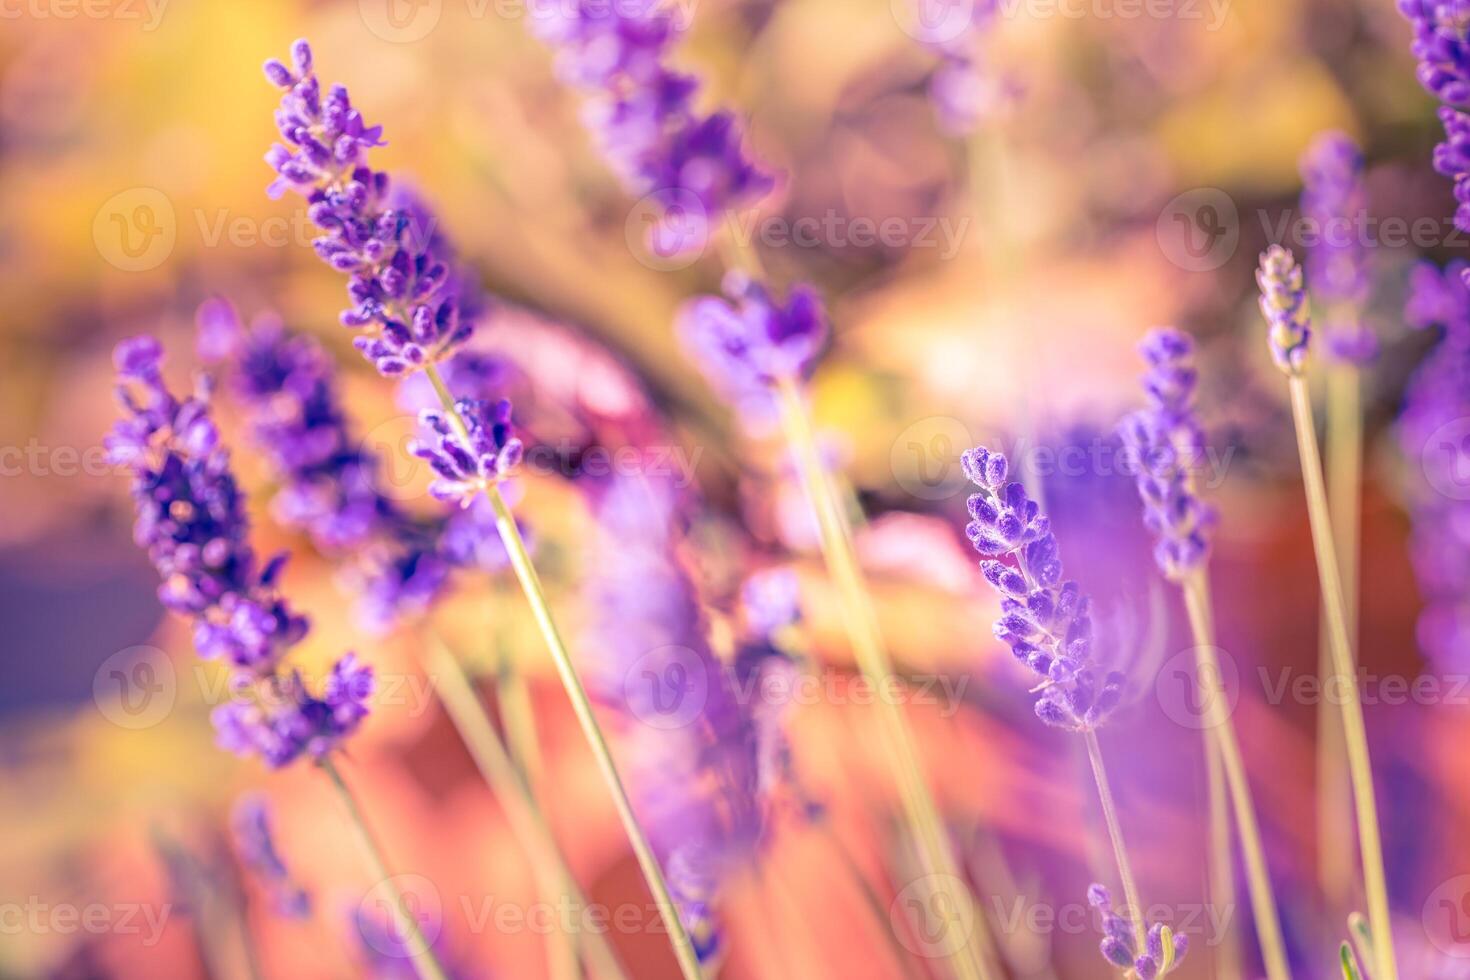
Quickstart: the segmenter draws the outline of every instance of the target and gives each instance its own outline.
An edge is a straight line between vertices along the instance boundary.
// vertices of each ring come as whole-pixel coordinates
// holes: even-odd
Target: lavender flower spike
[[[1445,140],[1436,146],[1433,161],[1435,170],[1453,180],[1456,202],[1455,223],[1461,230],[1470,231],[1470,116],[1462,110],[1470,107],[1470,28],[1463,0],[1398,0],[1399,10],[1409,21],[1414,33],[1411,50],[1419,63],[1417,75],[1424,88],[1444,104],[1439,113],[1446,135]]]
[[[129,415],[117,423],[107,442],[110,460],[131,469],[137,517],[134,539],[148,551],[164,582],[158,595],[166,607],[193,620],[195,648],[206,658],[223,657],[249,681],[244,688],[255,699],[224,704],[213,715],[221,746],[240,753],[258,754],[272,767],[282,766],[305,753],[320,757],[336,748],[366,715],[372,675],[348,653],[334,668],[323,698],[310,696],[298,674],[281,675],[278,665],[287,650],[307,635],[308,621],[292,612],[275,588],[285,557],[275,558],[260,569],[248,540],[249,528],[229,458],[210,416],[207,387],[181,402],[164,385],[161,372],[162,348],[156,339],[144,336],[120,343],[113,356],[119,377],[118,397]]]
[[[1188,938],[1184,935],[1176,935],[1161,923],[1155,923],[1148,930],[1143,951],[1138,950],[1131,922],[1112,908],[1110,893],[1103,885],[1092,884],[1087,893],[1089,904],[1098,912],[1104,937],[1100,943],[1100,951],[1107,962],[1139,980],[1155,980],[1172,972],[1179,967],[1188,951]],[[1141,910],[1126,910],[1136,914]]]
[[[1303,281],[1302,270],[1291,252],[1279,245],[1272,245],[1261,256],[1256,278],[1261,292],[1260,307],[1270,327],[1269,340],[1271,352],[1279,368],[1288,375],[1300,375],[1305,367],[1309,348],[1311,317]]]
[[[1158,539],[1154,556],[1164,576],[1177,583],[1202,566],[1208,555],[1208,532],[1215,519],[1215,511],[1199,499],[1192,474],[1203,454],[1204,436],[1193,404],[1198,378],[1193,362],[1194,346],[1189,336],[1171,328],[1160,328],[1150,333],[1139,347],[1150,368],[1142,380],[1149,406],[1126,418],[1119,430],[1132,458],[1138,491],[1144,505],[1145,523]]]
[[[994,627],[995,635],[1009,646],[1015,656],[1041,679],[1035,706],[1036,716],[1049,725],[1080,733],[1099,727],[1120,703],[1124,678],[1119,671],[1105,671],[1093,659],[1089,600],[1075,582],[1062,580],[1063,568],[1057,543],[1048,521],[1020,483],[1007,482],[1008,463],[1004,455],[979,447],[962,453],[961,462],[966,476],[981,489],[967,501],[973,519],[965,531],[982,558],[981,571],[1001,597],[1001,617]]]
[[[275,843],[268,806],[264,796],[251,793],[238,800],[231,813],[231,827],[236,849],[243,865],[250,870],[268,891],[276,912],[285,918],[304,919],[310,914],[311,903],[308,895],[294,879],[281,857]]]
[[[351,329],[373,328],[373,333],[355,338],[354,344],[385,376],[402,375],[442,359],[467,339],[473,327],[461,315],[460,279],[454,272],[453,254],[432,213],[407,192],[390,192],[387,174],[373,171],[366,163],[367,150],[383,145],[380,126],[367,127],[359,111],[352,107],[346,88],[335,84],[323,99],[307,41],[299,40],[292,47],[293,69],[274,59],[265,63],[266,78],[285,91],[275,118],[284,143],[276,143],[265,157],[280,176],[267,189],[272,198],[292,188],[309,201],[308,217],[325,233],[312,242],[321,259],[350,276],[348,292],[353,305],[340,316],[343,324]]]
[[[1350,137],[1340,132],[1328,132],[1319,137],[1304,154],[1300,166],[1304,187],[1301,199],[1303,213],[1318,226],[1319,242],[1306,253],[1307,280],[1315,298],[1323,302],[1328,314],[1321,323],[1327,356],[1346,363],[1367,364],[1378,355],[1377,339],[1364,321],[1361,308],[1368,298],[1371,282],[1367,248],[1356,232],[1358,220],[1366,211],[1366,194],[1363,184],[1363,153]]]
[[[466,432],[459,432],[445,413],[432,410],[421,412],[421,420],[436,436],[432,440],[416,442],[412,449],[414,455],[426,460],[439,476],[429,490],[437,499],[456,502],[467,507],[482,491],[506,478],[522,457],[523,444],[512,433],[510,401],[503,399],[497,402],[461,400],[455,404],[458,415],[465,422]]]

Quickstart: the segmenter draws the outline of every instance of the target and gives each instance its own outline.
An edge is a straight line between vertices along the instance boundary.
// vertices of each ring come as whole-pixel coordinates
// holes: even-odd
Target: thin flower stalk
[[[567,898],[580,908],[587,908],[588,900],[579,888],[541,808],[536,802],[523,773],[519,771],[502,739],[489,718],[460,661],[436,634],[430,633],[425,637],[429,664],[440,681],[440,697],[485,781],[491,786],[518,839],[528,849],[543,880],[542,888],[550,896]],[[578,944],[583,944],[586,958],[600,976],[626,978],[603,934],[593,929],[579,936],[569,937],[574,963]]]
[[[337,793],[349,820],[357,834],[361,848],[377,880],[377,886],[387,890],[391,899],[392,911],[396,929],[406,938],[405,948],[419,977],[423,980],[448,980],[448,975],[427,940],[388,867],[382,848],[365,820],[360,804],[330,757],[324,757],[318,764]]]
[[[1380,830],[1374,791],[1369,750],[1348,624],[1346,600],[1306,375],[1311,329],[1311,319],[1300,268],[1289,251],[1275,245],[1263,253],[1257,278],[1262,292],[1261,307],[1270,327],[1270,348],[1274,359],[1287,378],[1310,524],[1333,657],[1333,682],[1347,694],[1340,701],[1349,771],[1351,777],[1369,919],[1373,935],[1381,942],[1376,946],[1377,980],[1398,980]]]
[[[697,980],[701,975],[698,957],[685,927],[676,910],[665,876],[636,815],[588,696],[554,620],[547,599],[517,523],[496,481],[485,481],[479,489],[488,497],[494,510],[497,530],[508,552],[514,572],[527,599],[585,737],[592,750],[642,872],[655,898],[681,971],[686,980]],[[461,444],[469,445],[472,441],[466,418],[448,390],[437,367],[428,363],[423,369],[439,397],[447,424]]]
[[[1237,895],[1232,844],[1229,789],[1221,753],[1216,740],[1206,737],[1204,749],[1206,770],[1208,817],[1208,871],[1209,897],[1214,909],[1232,909],[1236,907]],[[1241,975],[1241,945],[1239,933],[1232,931],[1219,938],[1216,951],[1217,968],[1220,974],[1227,976]],[[1196,675],[1202,675],[1207,666],[1202,652],[1196,651]]]
[[[1209,605],[1207,573],[1211,532],[1218,518],[1213,508],[1201,500],[1194,473],[1205,449],[1204,433],[1195,404],[1198,379],[1192,338],[1178,330],[1163,328],[1151,332],[1139,347],[1150,367],[1142,380],[1149,406],[1128,417],[1121,432],[1134,458],[1137,484],[1146,524],[1156,537],[1155,559],[1163,575],[1182,589],[1194,633],[1197,676],[1207,713],[1203,735],[1205,755],[1211,770],[1211,836],[1214,867],[1229,863],[1229,806],[1233,808],[1246,862],[1248,888],[1268,974],[1274,980],[1289,977],[1287,959],[1252,800],[1233,724],[1225,710]],[[1226,841],[1223,856],[1218,841],[1223,837]]]
[[[1084,740],[1115,862],[1127,905],[1132,912],[1132,925],[1138,947],[1142,948],[1147,941],[1142,917],[1144,908],[1140,899],[1136,881],[1128,855],[1124,837],[1100,745],[1094,729],[1088,729],[1084,734]]]
[[[873,685],[886,684],[893,671],[869,597],[868,588],[853,548],[851,532],[820,458],[817,443],[803,395],[794,381],[785,380],[775,389],[782,426],[799,470],[801,481],[818,522],[824,557],[839,593],[849,636],[859,668]],[[912,827],[924,871],[946,885],[956,915],[945,922],[946,929],[961,928],[958,912],[970,899],[936,805],[922,777],[914,737],[897,704],[879,698],[878,713],[907,820]],[[953,957],[953,964],[962,977],[984,977],[997,975],[984,965],[995,963],[995,951],[987,928],[976,912],[974,941],[979,950],[969,950],[970,943],[962,944],[967,953]]]
[[[1300,161],[1302,214],[1326,231],[1306,252],[1306,281],[1314,299],[1325,311],[1322,321],[1326,365],[1325,382],[1327,487],[1338,554],[1341,560],[1350,637],[1356,647],[1363,440],[1361,373],[1377,359],[1379,344],[1363,313],[1373,285],[1369,249],[1357,235],[1343,232],[1367,212],[1364,153],[1346,133],[1328,131],[1313,141]],[[1317,773],[1319,874],[1328,897],[1337,905],[1348,903],[1353,873],[1350,831],[1336,816],[1349,797],[1348,778],[1343,762],[1341,726],[1330,706],[1323,704],[1318,711]],[[1325,609],[1321,614],[1319,677],[1327,678],[1332,669]]]

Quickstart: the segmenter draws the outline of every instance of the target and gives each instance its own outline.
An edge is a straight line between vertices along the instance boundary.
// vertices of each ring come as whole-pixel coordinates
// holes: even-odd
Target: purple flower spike
[[[355,654],[348,653],[335,664],[319,697],[308,692],[299,673],[277,675],[256,691],[256,701],[232,702],[216,708],[212,715],[219,746],[240,755],[258,755],[272,768],[280,768],[304,756],[319,760],[338,748],[369,713],[368,701],[374,688],[372,668],[358,663]]]
[[[741,589],[741,603],[748,627],[755,636],[768,639],[799,622],[801,615],[799,583],[795,572],[789,568],[774,568],[755,573],[747,578]]]
[[[512,434],[512,405],[507,399],[496,402],[460,400],[455,407],[468,428],[463,437],[443,412],[428,409],[420,414],[421,422],[435,434],[431,440],[415,442],[412,452],[429,463],[438,476],[429,490],[437,499],[468,505],[486,488],[505,479],[521,459],[523,447],[521,441]]]
[[[759,397],[769,402],[768,388],[782,380],[806,378],[827,340],[828,324],[819,295],[810,286],[794,286],[783,305],[774,299],[764,286],[737,272],[726,277],[725,291],[730,301],[709,295],[695,299],[681,311],[677,328],[688,352],[715,388],[737,407]]]
[[[1193,476],[1204,455],[1204,436],[1193,404],[1197,385],[1193,341],[1186,335],[1169,327],[1152,331],[1139,347],[1150,368],[1142,383],[1150,406],[1127,417],[1119,429],[1131,459],[1148,529],[1158,538],[1154,556],[1163,574],[1173,581],[1181,581],[1205,563],[1209,552],[1208,533],[1217,515],[1198,498]]]
[[[1156,922],[1148,931],[1143,952],[1138,949],[1131,921],[1113,909],[1107,889],[1097,883],[1088,888],[1088,903],[1097,911],[1103,938],[1100,942],[1100,952],[1107,963],[1128,972],[1138,980],[1155,980],[1177,970],[1188,950],[1187,937],[1168,933],[1171,943],[1165,942],[1166,926]]]
[[[1412,522],[1410,553],[1424,604],[1417,626],[1418,643],[1428,658],[1445,670],[1460,670],[1470,663],[1470,500],[1464,492],[1466,447],[1464,419],[1470,416],[1470,290],[1464,277],[1466,263],[1457,260],[1442,271],[1425,262],[1412,273],[1405,317],[1414,328],[1439,328],[1443,336],[1410,378],[1395,429],[1401,452],[1415,478],[1407,482],[1405,491]]]
[[[680,33],[676,7],[661,0],[573,0],[559,5],[543,5],[532,17],[535,32],[558,50],[558,66],[562,77],[591,95],[583,117],[599,148],[630,192],[644,196],[661,210],[653,244],[664,255],[703,245],[723,213],[763,197],[774,187],[774,180],[746,155],[734,116],[725,110],[702,115],[693,108],[699,81],[664,64]]]
[[[1270,328],[1269,345],[1274,359],[1281,370],[1290,375],[1300,374],[1304,370],[1308,354],[1310,335],[1310,313],[1303,281],[1303,273],[1292,253],[1279,245],[1273,245],[1261,254],[1257,278],[1261,294],[1259,304]]]
[[[1001,617],[994,628],[995,635],[1009,646],[1016,658],[1040,678],[1034,712],[1045,724],[1071,731],[1092,731],[1104,722],[1120,702],[1125,678],[1120,672],[1103,669],[1093,658],[1090,602],[1075,582],[1062,580],[1063,568],[1050,523],[1019,482],[1005,483],[1008,466],[1005,456],[980,447],[962,454],[963,471],[982,490],[968,499],[972,519],[965,532],[984,559],[980,569],[1001,597]]]
[[[236,849],[242,864],[260,881],[269,894],[276,913],[289,919],[303,919],[309,916],[311,909],[310,898],[292,876],[281,857],[275,843],[268,804],[263,796],[252,794],[241,798],[234,807],[231,816],[231,827]]]
[[[335,668],[322,699],[308,696],[297,673],[281,674],[280,659],[308,633],[308,620],[293,613],[277,591],[284,555],[259,566],[248,540],[248,524],[229,458],[209,414],[208,391],[203,386],[189,399],[179,400],[165,387],[160,370],[162,348],[154,338],[142,337],[121,343],[114,354],[119,374],[118,397],[127,413],[107,439],[110,458],[131,470],[136,514],[135,539],[148,553],[164,581],[158,594],[166,607],[193,620],[195,645],[202,656],[224,658],[239,672],[254,700],[224,704],[213,713],[221,745],[236,752],[260,755],[272,768],[284,765],[306,752],[318,758],[332,750],[364,718],[372,674],[349,654]]]
[[[354,345],[387,377],[406,374],[443,359],[468,338],[473,326],[461,312],[467,301],[452,250],[431,211],[409,191],[390,190],[388,176],[367,166],[367,150],[383,144],[380,126],[367,127],[344,87],[337,85],[323,98],[306,41],[293,45],[293,71],[277,60],[265,63],[266,78],[285,91],[275,119],[284,143],[275,144],[265,158],[280,176],[267,189],[272,198],[293,189],[308,200],[310,218],[323,233],[312,244],[323,261],[349,276],[348,294],[352,304],[340,317],[345,327],[372,331],[354,339]]]
[[[1455,225],[1463,231],[1470,231],[1470,117],[1463,110],[1470,107],[1470,18],[1465,0],[1398,0],[1399,11],[1409,20],[1414,36],[1411,49],[1418,62],[1417,76],[1424,88],[1444,104],[1439,113],[1447,137],[1434,150],[1434,168],[1453,181],[1456,202]]]
[[[165,608],[195,620],[195,642],[202,657],[225,659],[231,666],[259,675],[269,674],[286,650],[306,635],[307,621],[295,615],[277,595],[275,584],[284,560],[278,559],[261,566],[247,539],[249,530],[242,497],[210,413],[206,389],[181,402],[168,391],[161,374],[162,348],[154,338],[142,337],[120,343],[114,357],[119,373],[118,398],[129,414],[116,424],[106,443],[111,461],[130,468],[136,514],[135,541],[146,550],[163,580],[158,595]]]
[[[1377,338],[1364,321],[1362,307],[1368,298],[1371,285],[1368,247],[1359,234],[1360,219],[1366,214],[1367,200],[1363,182],[1364,158],[1357,145],[1343,133],[1331,132],[1321,135],[1304,154],[1300,167],[1304,185],[1301,201],[1303,213],[1318,226],[1320,241],[1307,252],[1307,281],[1315,297],[1323,302],[1326,313],[1322,325],[1327,356],[1347,363],[1367,364],[1378,355]]]

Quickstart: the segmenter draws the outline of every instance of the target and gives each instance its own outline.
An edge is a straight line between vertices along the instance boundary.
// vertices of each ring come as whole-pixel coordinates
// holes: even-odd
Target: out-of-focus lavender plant
[[[1373,361],[1378,353],[1378,339],[1366,322],[1363,309],[1372,285],[1368,246],[1358,233],[1368,202],[1363,180],[1364,162],[1361,148],[1343,132],[1327,132],[1316,138],[1299,162],[1303,185],[1301,204],[1303,215],[1315,224],[1319,242],[1307,251],[1306,282],[1325,313],[1320,322],[1328,358],[1360,366]]]
[[[251,872],[269,894],[274,912],[286,918],[303,919],[311,913],[311,902],[308,894],[297,882],[282,859],[275,842],[269,805],[263,796],[251,793],[240,798],[232,809],[231,826],[236,851],[243,866]]]
[[[280,555],[261,568],[248,541],[249,529],[228,453],[210,416],[207,387],[180,401],[168,390],[161,375],[162,346],[147,335],[121,343],[115,352],[119,399],[127,412],[106,441],[110,459],[130,469],[137,515],[135,538],[148,552],[163,580],[159,594],[166,607],[193,620],[195,646],[205,658],[222,657],[250,680],[254,701],[233,701],[214,709],[213,718],[222,746],[238,753],[259,755],[271,767],[281,767],[304,754],[323,759],[365,718],[373,674],[349,653],[334,665],[323,696],[311,695],[298,673],[281,669],[282,655],[307,634],[308,620],[292,611],[275,587],[285,559]]]
[[[301,39],[292,46],[292,67],[274,59],[265,63],[266,78],[284,91],[275,121],[284,143],[276,143],[265,157],[279,175],[268,189],[273,198],[293,189],[309,201],[308,216],[324,233],[312,243],[321,259],[348,275],[351,305],[340,317],[345,326],[370,333],[354,338],[354,344],[384,375],[400,375],[443,360],[469,337],[474,323],[460,314],[464,280],[455,268],[453,251],[427,206],[410,192],[391,188],[388,176],[367,166],[366,150],[383,145],[381,126],[368,127],[341,84],[322,96],[309,44]]]
[[[1468,264],[1458,260],[1441,270],[1426,262],[1413,269],[1405,314],[1407,322],[1418,329],[1438,327],[1443,336],[1409,381],[1395,429],[1403,457],[1415,466],[1406,491],[1414,524],[1410,540],[1411,555],[1425,604],[1417,625],[1420,648],[1435,662],[1446,667],[1470,664],[1470,498],[1459,490],[1465,489],[1466,419],[1470,417],[1470,292],[1464,277]]]
[[[1100,944],[1101,954],[1108,963],[1124,971],[1126,976],[1142,980],[1155,980],[1168,974],[1179,967],[1188,952],[1188,936],[1180,934],[1176,936],[1170,928],[1162,923],[1155,923],[1148,928],[1144,948],[1140,950],[1135,939],[1135,926],[1113,909],[1110,893],[1101,884],[1092,884],[1087,891],[1088,903],[1099,913],[1104,937]],[[1139,915],[1141,910],[1129,910]]]
[[[693,106],[700,80],[667,67],[666,60],[680,33],[676,9],[665,0],[633,0],[611,4],[595,0],[574,0],[542,6],[531,19],[535,32],[557,51],[557,67],[564,80],[589,94],[583,117],[599,148],[631,193],[650,197],[657,208],[656,222],[649,230],[649,243],[655,254],[672,255],[703,246],[725,212],[762,197],[774,187],[774,180],[746,155],[735,115],[724,109],[704,115]]]
[[[1142,381],[1149,406],[1129,416],[1120,428],[1134,466],[1138,490],[1145,506],[1145,522],[1157,539],[1155,558],[1163,574],[1172,581],[1181,581],[1206,562],[1209,550],[1208,534],[1217,517],[1213,508],[1201,501],[1195,488],[1194,472],[1204,457],[1204,434],[1193,405],[1198,378],[1193,362],[1194,344],[1187,335],[1167,327],[1151,332],[1139,347],[1150,369]]]
[[[980,0],[967,4],[954,4],[938,0],[911,0],[914,6],[914,32],[921,43],[941,59],[930,79],[929,96],[941,128],[951,137],[969,137],[1004,106],[1013,86],[987,63],[983,50],[984,43],[992,32],[1000,9],[998,0]]]
[[[712,386],[755,428],[775,415],[772,387],[784,382],[799,382],[808,378],[827,340],[830,329],[820,297],[809,285],[794,286],[783,303],[774,298],[767,288],[740,271],[732,271],[725,276],[724,289],[727,297],[703,296],[690,301],[680,312],[676,327],[683,345]]]
[[[1089,599],[1074,581],[1064,581],[1059,549],[1047,519],[1019,482],[1008,482],[1008,461],[1004,455],[979,446],[961,455],[965,475],[981,490],[967,501],[972,519],[965,532],[982,559],[981,572],[1001,597],[1001,618],[995,625],[995,635],[1009,646],[1014,656],[1040,679],[1034,711],[1046,724],[1072,731],[1092,731],[1105,721],[1120,701],[1125,678],[1121,672],[1103,668],[1093,657]]]
[[[1453,180],[1456,202],[1455,225],[1463,231],[1470,231],[1470,114],[1463,110],[1470,109],[1470,21],[1464,0],[1398,0],[1398,7],[1413,28],[1412,52],[1418,61],[1417,76],[1423,87],[1443,104],[1439,112],[1447,136],[1435,149],[1433,163],[1435,170]]]
[[[272,498],[272,514],[282,525],[304,531],[322,553],[347,560],[361,618],[368,627],[380,631],[427,609],[444,591],[453,568],[473,568],[493,572],[507,568],[509,559],[495,529],[493,513],[485,500],[443,516],[425,518],[410,514],[380,490],[383,463],[354,431],[344,407],[331,358],[312,338],[288,332],[276,316],[260,316],[246,329],[231,303],[216,298],[202,305],[197,315],[200,356],[221,366],[225,392],[245,409],[249,437],[280,483]]]
[[[651,841],[665,867],[669,886],[702,961],[708,961],[720,947],[720,928],[713,908],[720,885],[733,870],[753,857],[765,827],[767,803],[761,765],[782,737],[777,715],[759,715],[740,695],[733,677],[709,647],[697,593],[677,556],[679,504],[672,487],[649,476],[617,476],[591,490],[598,529],[592,538],[587,589],[592,615],[589,628],[600,656],[585,666],[593,696],[621,713],[630,789],[644,816]]]

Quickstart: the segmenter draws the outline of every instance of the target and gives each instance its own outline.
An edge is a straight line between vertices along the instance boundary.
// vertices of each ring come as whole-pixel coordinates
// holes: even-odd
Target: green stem
[[[531,855],[545,894],[552,898],[564,896],[580,909],[588,908],[588,900],[581,891],[547,821],[491,721],[460,662],[436,634],[426,635],[429,663],[439,680],[439,696],[483,778],[493,791],[518,839]],[[588,957],[600,975],[622,979],[626,977],[602,933],[594,930],[582,937],[568,936],[574,964],[579,940],[585,946]]]
[[[846,627],[860,671],[875,690],[885,690],[894,673],[851,540],[850,529],[820,459],[813,428],[801,393],[795,382],[787,380],[776,389],[782,421],[805,491],[818,520],[824,556],[840,595]],[[912,829],[924,873],[931,876],[948,895],[955,916],[945,918],[945,930],[962,929],[965,921],[974,922],[974,945],[965,937],[940,944],[955,951],[949,958],[958,973],[967,980],[997,975],[983,965],[996,959],[986,923],[974,906],[962,879],[936,804],[922,777],[914,737],[898,705],[882,697],[876,703],[879,725],[887,745],[907,821]],[[970,916],[961,914],[968,906]]]
[[[1083,733],[1096,784],[1100,803],[1111,844],[1132,926],[1137,949],[1141,951],[1146,948],[1145,911],[1140,901],[1135,878],[1128,857],[1122,831],[1099,743],[1095,731],[1089,729]]]
[[[497,484],[490,483],[483,488],[495,512],[497,530],[506,550],[581,728],[596,761],[641,870],[657,904],[684,980],[698,980],[702,977],[697,955],[676,909],[665,878],[648,839],[638,823],[631,802],[594,713],[592,705],[553,618],[547,599],[517,524]],[[441,402],[451,427],[459,438],[469,444],[467,428],[436,366],[431,364],[424,369]]]
[[[1378,961],[1378,980],[1397,980],[1379,822],[1373,787],[1369,749],[1348,625],[1346,600],[1336,548],[1306,379],[1295,373],[1288,380],[1308,512],[1333,655],[1334,679],[1344,693],[1340,705],[1355,807],[1367,905]]]
[[[1209,896],[1214,908],[1229,913],[1236,904],[1236,886],[1231,843],[1230,806],[1223,761],[1217,740],[1207,735],[1203,745],[1207,774],[1208,829],[1209,845]],[[1216,955],[1218,976],[1242,976],[1239,935],[1232,931],[1220,938]],[[1196,673],[1203,677],[1206,660],[1202,653],[1196,650]]]
[[[1358,641],[1358,563],[1360,543],[1361,483],[1363,456],[1360,371],[1350,364],[1334,364],[1328,368],[1326,407],[1326,459],[1328,498],[1335,542],[1341,565],[1349,638],[1354,650]],[[1342,807],[1350,798],[1349,776],[1344,761],[1344,736],[1340,720],[1325,701],[1318,710],[1317,769],[1318,867],[1323,889],[1333,907],[1342,908],[1349,903],[1355,864],[1351,851],[1351,829],[1340,817]],[[1332,674],[1332,655],[1325,609],[1321,613],[1321,640],[1319,652],[1319,674],[1324,680]]]
[[[357,800],[330,757],[324,757],[318,764],[340,796],[350,821],[358,833],[360,843],[379,885],[387,889],[391,898],[396,927],[406,939],[405,945],[416,973],[423,980],[447,980],[447,975],[421,930],[420,925],[411,913],[388,867],[381,848],[368,825]]]
[[[1217,753],[1223,766],[1245,862],[1247,883],[1256,927],[1269,980],[1289,980],[1290,972],[1276,904],[1245,766],[1234,727],[1227,711],[1220,666],[1218,662],[1207,572],[1202,570],[1181,583],[1195,643],[1198,681],[1205,688],[1200,694],[1207,711],[1205,735],[1208,749]]]

